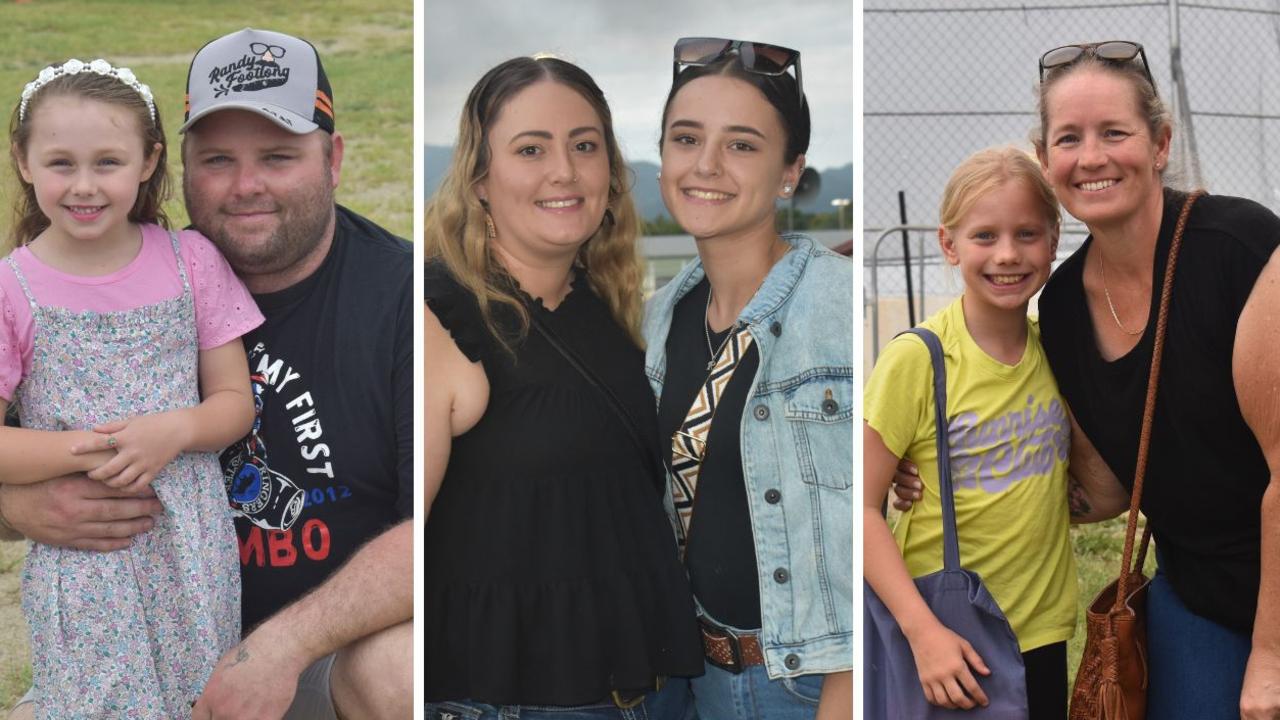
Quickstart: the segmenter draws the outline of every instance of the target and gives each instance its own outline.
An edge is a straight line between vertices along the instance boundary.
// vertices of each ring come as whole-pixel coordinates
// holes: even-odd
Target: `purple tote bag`
[[[946,423],[946,377],[941,343],[935,334],[920,327],[907,331],[920,337],[929,349],[933,368],[940,484],[944,529],[944,569],[913,580],[921,595],[941,623],[964,638],[973,646],[992,672],[988,677],[973,673],[991,704],[969,710],[952,710],[930,705],[924,696],[909,643],[891,613],[864,580],[864,711],[866,720],[931,720],[938,719],[1025,720],[1028,716],[1024,665],[1016,638],[1006,618],[976,573],[961,568],[960,563]]]

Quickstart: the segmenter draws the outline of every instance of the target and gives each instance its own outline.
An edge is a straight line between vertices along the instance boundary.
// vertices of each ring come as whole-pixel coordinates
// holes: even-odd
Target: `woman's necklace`
[[[711,356],[706,368],[709,373],[714,366],[718,358],[739,325],[736,320],[728,330],[718,349],[714,347],[711,338],[709,314],[714,289],[709,287],[706,305],[704,312],[704,332],[708,350]],[[771,268],[790,249],[790,245],[783,241],[779,237],[775,237],[774,244],[770,249],[770,259],[767,267]]]
[[[721,353],[734,333],[737,323],[735,322],[726,332],[725,338],[721,342],[719,348],[715,348],[712,344],[709,317],[709,313],[713,292],[709,286],[706,306],[704,313],[704,332],[708,350],[710,354],[710,359],[707,364],[707,372],[711,371]]]
[[[1120,321],[1107,287],[1105,276],[1105,268],[1104,255],[1100,248],[1098,254],[1100,271],[1104,293],[1109,309],[1115,323],[1120,330],[1126,334],[1132,336],[1141,334],[1145,330],[1145,326],[1134,331],[1128,330]]]

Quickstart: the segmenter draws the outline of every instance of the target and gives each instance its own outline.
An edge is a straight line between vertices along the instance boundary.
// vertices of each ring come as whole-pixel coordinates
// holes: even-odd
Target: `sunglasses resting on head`
[[[1136,59],[1140,59],[1140,64],[1146,78],[1154,90],[1155,84],[1142,44],[1133,41],[1113,40],[1094,43],[1071,44],[1052,49],[1043,54],[1039,61],[1040,82],[1043,83],[1047,72],[1059,68],[1069,66],[1084,57],[1093,57],[1103,61],[1120,64],[1131,62]]]
[[[685,66],[706,66],[734,53],[738,55],[745,70],[752,73],[769,76],[779,76],[785,74],[788,68],[794,67],[798,94],[803,101],[799,51],[781,46],[751,41],[698,37],[687,37],[678,39],[674,47],[673,82]]]

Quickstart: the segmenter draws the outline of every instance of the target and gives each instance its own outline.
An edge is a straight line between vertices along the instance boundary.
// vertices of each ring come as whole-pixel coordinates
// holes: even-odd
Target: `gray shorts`
[[[331,690],[331,674],[336,658],[336,654],[331,654],[313,663],[299,676],[297,692],[291,706],[281,720],[339,720],[333,701]]]
[[[331,654],[313,663],[299,677],[297,691],[292,703],[282,720],[338,720],[337,712],[332,700],[330,676],[337,654]],[[23,704],[34,703],[36,699],[32,689],[28,689],[22,698],[12,707],[13,711]]]

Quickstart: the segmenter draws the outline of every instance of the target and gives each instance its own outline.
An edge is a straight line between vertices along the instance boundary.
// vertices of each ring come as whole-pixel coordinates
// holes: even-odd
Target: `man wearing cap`
[[[245,338],[258,414],[252,433],[222,453],[224,478],[237,526],[243,585],[243,640],[220,660],[193,711],[193,718],[408,718],[412,708],[412,253],[408,243],[333,201],[344,151],[343,137],[335,130],[333,96],[315,48],[304,40],[273,32],[248,29],[214,40],[197,53],[190,67],[183,147],[185,199],[193,225],[216,244],[252,293],[267,321]],[[127,546],[129,537],[150,527],[149,514],[162,510],[154,499],[124,498],[81,476],[33,486],[0,488],[0,514],[33,540],[90,549]]]

